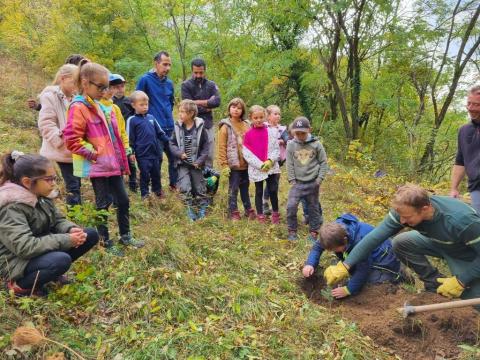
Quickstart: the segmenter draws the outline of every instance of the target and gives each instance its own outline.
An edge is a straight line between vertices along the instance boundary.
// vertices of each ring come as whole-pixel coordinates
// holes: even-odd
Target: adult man
[[[137,83],[136,90],[140,90],[146,93],[149,98],[149,108],[148,113],[154,116],[161,127],[169,138],[170,138],[174,129],[173,113],[174,97],[174,89],[173,82],[167,76],[171,67],[171,59],[169,55],[166,51],[161,51],[154,56],[154,68],[143,75]],[[164,142],[164,150],[167,156],[169,165],[168,166],[170,186],[170,190],[176,190],[177,176],[177,172],[174,166],[174,160],[168,142]]]
[[[181,95],[182,99],[189,99],[194,101],[198,109],[198,116],[204,120],[204,130],[206,131],[210,145],[209,155],[205,164],[208,168],[213,166],[214,148],[214,134],[212,110],[220,105],[220,97],[218,88],[214,82],[206,79],[206,65],[203,59],[196,58],[191,62],[192,78],[183,82],[181,88]]]
[[[466,172],[468,179],[468,189],[471,195],[471,203],[473,208],[480,214],[480,84],[469,90],[466,106],[471,122],[461,127],[458,133],[458,148],[454,166],[452,170],[451,185],[450,195],[455,198],[459,197],[458,187]]]
[[[426,190],[416,185],[409,184],[399,188],[392,202],[393,207],[380,225],[371,232],[353,249],[344,262],[327,268],[324,274],[328,284],[334,284],[348,277],[350,268],[368,257],[372,250],[389,237],[394,235],[408,226],[414,230],[400,233],[393,240],[393,249],[395,254],[400,261],[415,271],[423,282],[427,291],[434,291],[446,297],[461,297],[465,299],[480,297],[480,218],[471,207],[454,198],[442,196],[429,196]],[[452,273],[452,277],[445,277],[427,261],[426,255],[445,259]]]

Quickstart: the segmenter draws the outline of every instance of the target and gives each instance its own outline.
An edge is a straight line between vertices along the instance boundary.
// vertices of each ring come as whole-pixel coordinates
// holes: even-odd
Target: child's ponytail
[[[45,175],[49,167],[52,166],[51,162],[46,158],[40,155],[32,154],[24,154],[19,151],[13,151],[2,156],[1,160],[0,179],[0,185],[2,185],[6,182],[20,183],[20,181],[23,177],[27,177],[31,178]]]

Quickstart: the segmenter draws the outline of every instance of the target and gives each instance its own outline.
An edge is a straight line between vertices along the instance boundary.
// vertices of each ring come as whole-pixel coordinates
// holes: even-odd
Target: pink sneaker
[[[274,224],[279,224],[280,222],[280,216],[279,212],[272,212],[271,219],[271,223]]]
[[[249,219],[250,220],[255,220],[256,218],[256,213],[254,209],[252,208],[251,208],[245,211],[245,217]]]
[[[265,215],[262,214],[258,214],[257,217],[256,217],[259,223],[264,224],[266,222],[266,218]]]
[[[230,215],[230,219],[233,221],[237,221],[241,220],[240,214],[238,210],[234,211],[232,211]]]

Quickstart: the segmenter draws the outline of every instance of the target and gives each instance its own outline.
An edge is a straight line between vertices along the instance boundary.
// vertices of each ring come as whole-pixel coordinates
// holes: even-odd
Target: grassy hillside
[[[312,303],[301,290],[301,267],[311,245],[306,240],[306,228],[302,228],[300,241],[293,243],[286,241],[286,226],[261,225],[245,220],[233,223],[226,219],[226,183],[223,179],[213,210],[205,220],[194,223],[189,222],[179,199],[169,192],[167,199],[146,205],[141,203],[138,195],[131,195],[132,223],[135,236],[146,240],[146,247],[136,251],[130,249],[124,259],[114,258],[99,248],[73,266],[71,273],[76,282],[51,293],[47,299],[13,298],[0,291],[0,358],[6,358],[6,350],[10,349],[10,334],[22,323],[32,323],[49,337],[70,346],[90,359],[395,359],[392,353],[375,345],[374,340],[362,335],[355,324],[344,320],[326,307]],[[347,169],[332,163],[333,170],[322,188],[322,203],[327,220],[332,220],[341,213],[349,211],[374,224],[382,217],[397,180],[389,177],[374,180],[370,170],[363,172],[356,168]],[[26,91],[21,85],[21,76],[12,76],[21,68],[9,61],[14,71],[0,73],[0,83],[16,89],[15,94],[0,88],[0,148],[1,152],[12,148],[35,151],[39,145],[33,114],[23,110]],[[45,355],[64,350],[55,345],[48,345],[28,353],[26,359],[43,359]],[[283,220],[288,187],[283,175],[280,196]],[[93,201],[89,184],[85,180],[84,189],[88,200]],[[42,81],[37,79],[36,92],[41,88]],[[6,111],[5,105],[12,107],[16,111]]]

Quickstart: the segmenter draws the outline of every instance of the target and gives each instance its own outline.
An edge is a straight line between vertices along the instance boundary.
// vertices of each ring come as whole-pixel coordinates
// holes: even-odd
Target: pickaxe
[[[441,310],[448,309],[464,307],[478,305],[480,305],[480,298],[473,298],[475,299],[461,300],[453,301],[427,305],[413,306],[406,302],[403,307],[396,309],[401,314],[406,318],[410,315],[424,312]]]

